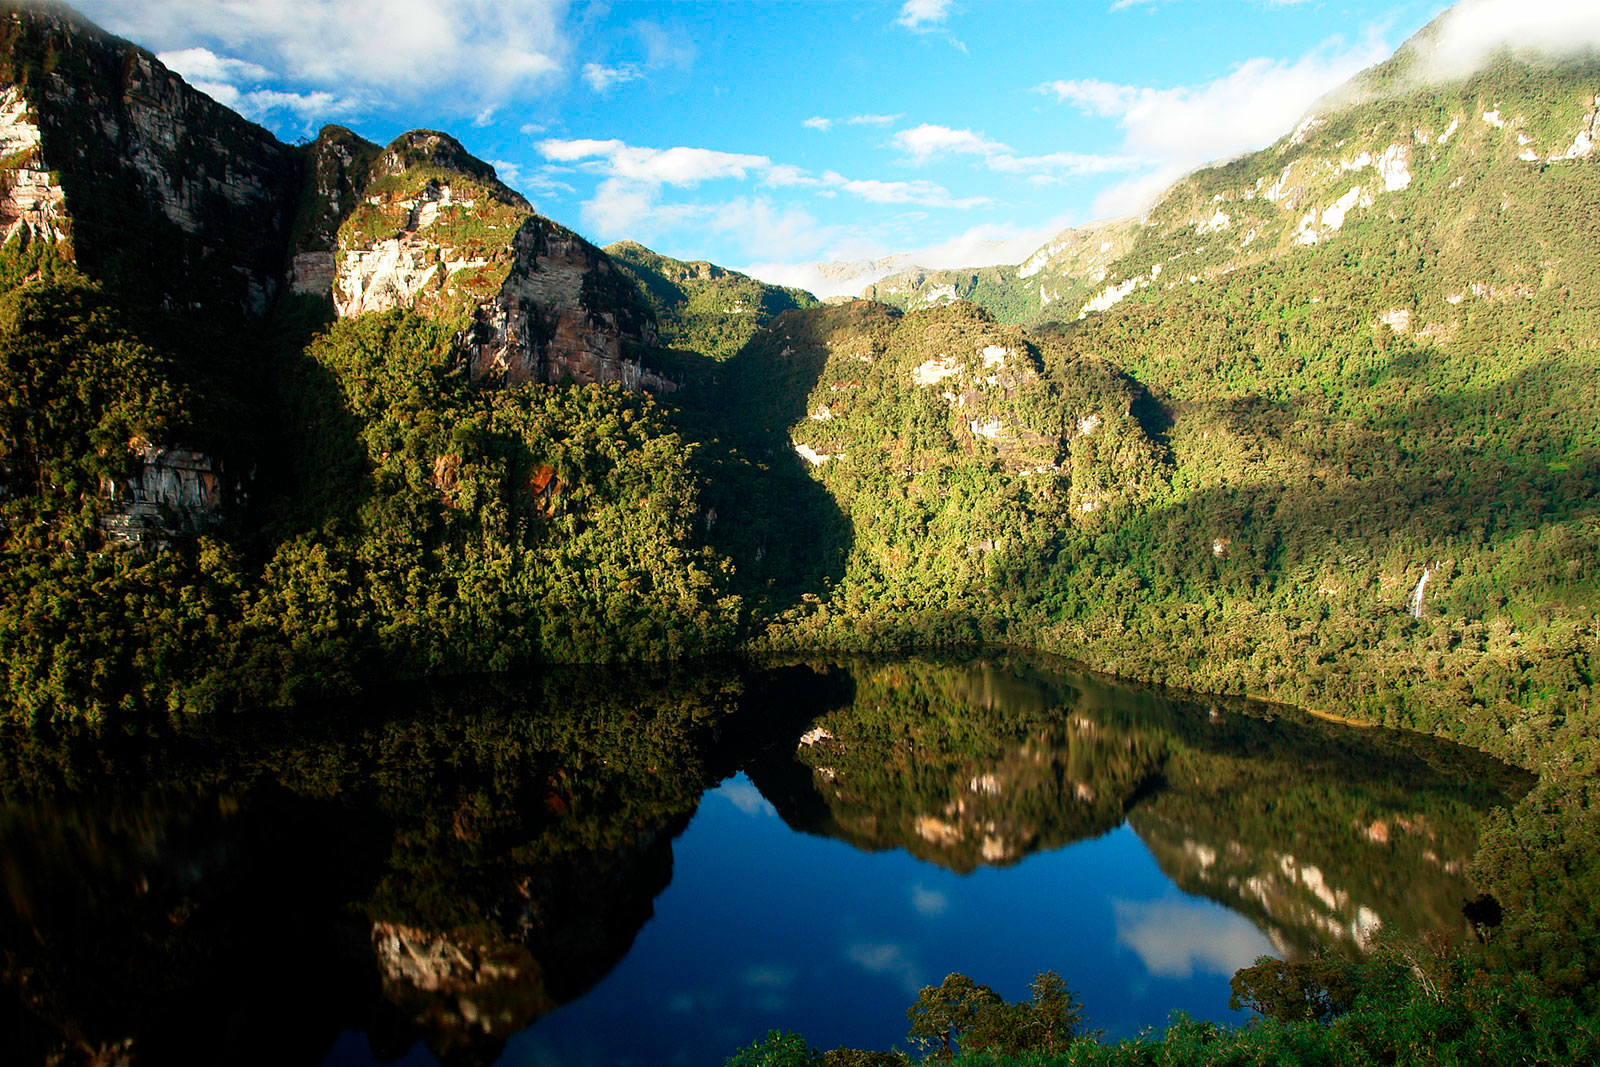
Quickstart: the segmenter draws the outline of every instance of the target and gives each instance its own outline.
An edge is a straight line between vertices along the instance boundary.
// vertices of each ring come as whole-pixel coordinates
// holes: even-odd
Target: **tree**
[[[822,1062],[821,1054],[807,1044],[803,1036],[795,1032],[770,1030],[764,1039],[741,1049],[726,1061],[725,1067],[818,1067]]]
[[[1084,1030],[1085,1020],[1081,1003],[1057,973],[1050,971],[1039,973],[1031,984],[1031,1001],[1008,1004],[988,987],[959,974],[950,974],[939,987],[925,987],[907,1014],[912,1023],[911,1039],[926,1048],[938,1047],[940,1057],[948,1059],[953,1055],[952,1041],[958,1042],[963,1052],[985,1050],[1013,1056],[1026,1051],[1056,1053],[1064,1051]]]
[[[929,986],[921,989],[917,1001],[906,1011],[911,1027],[909,1035],[913,1042],[926,1049],[937,1047],[942,1058],[949,1059],[955,1054],[952,1044],[974,1025],[984,1009],[1005,1003],[989,986],[979,984],[961,973],[948,974],[938,987]]]
[[[1349,965],[1321,959],[1292,963],[1262,956],[1250,967],[1237,971],[1231,980],[1230,1008],[1248,1008],[1279,1022],[1326,1021],[1349,1010],[1356,995],[1355,977]]]

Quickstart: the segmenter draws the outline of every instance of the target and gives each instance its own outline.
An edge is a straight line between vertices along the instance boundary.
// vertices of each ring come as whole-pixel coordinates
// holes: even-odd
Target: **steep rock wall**
[[[279,287],[299,165],[294,153],[268,133],[185,84],[148,52],[98,29],[65,8],[51,3],[0,3],[0,93],[5,93],[15,135],[31,124],[38,132],[28,181],[15,180],[12,189],[31,188],[31,226],[64,209],[71,219],[72,253],[84,271],[155,305],[210,315],[265,311]],[[59,174],[59,190],[38,188],[37,175]],[[26,204],[13,195],[9,226]]]
[[[0,217],[1,243],[17,238],[25,245],[38,238],[57,244],[64,242],[68,234],[64,192],[55,176],[43,165],[42,134],[36,119],[19,89],[11,84],[0,89]]]
[[[524,223],[513,240],[514,261],[496,298],[479,305],[472,324],[461,336],[462,351],[474,379],[496,376],[511,382],[533,381],[618,382],[625,388],[672,392],[676,384],[643,366],[636,350],[657,343],[654,317],[638,298],[637,291],[600,250],[571,231],[536,215]]]
[[[492,167],[470,156],[454,139],[434,131],[412,131],[377,154],[364,174],[352,174],[363,149],[331,139],[312,161],[318,215],[294,255],[295,291],[328,291],[340,317],[405,308],[459,325],[458,350],[473,379],[507,382],[619,382],[624,388],[671,391],[676,383],[643,365],[646,352],[658,343],[654,314],[633,283],[603,252],[576,234],[535,214],[525,199],[499,182]],[[344,201],[351,204],[329,243],[327,223]]]
[[[103,479],[100,492],[116,508],[101,519],[101,527],[108,540],[139,545],[165,545],[174,535],[197,532],[220,521],[225,504],[243,497],[236,480],[226,477],[220,464],[213,456],[193,449],[165,447],[138,440],[129,446],[134,455],[129,473],[119,480]]]

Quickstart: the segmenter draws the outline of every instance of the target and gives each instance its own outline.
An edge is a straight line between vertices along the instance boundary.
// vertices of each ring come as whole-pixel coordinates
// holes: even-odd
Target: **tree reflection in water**
[[[206,1055],[235,1062],[318,1063],[342,1030],[363,1029],[378,1058],[398,1057],[419,1038],[445,1063],[492,1063],[510,1036],[592,988],[628,951],[672,877],[672,846],[707,789],[742,769],[794,830],[837,838],[863,850],[899,849],[957,872],[1006,866],[1129,823],[1181,889],[1219,901],[1254,923],[1286,957],[1321,947],[1358,954],[1379,929],[1464,931],[1460,911],[1479,818],[1529,784],[1492,760],[1423,737],[1342,727],[1278,709],[1179,699],[1090,677],[1037,657],[989,655],[965,659],[797,662],[741,669],[559,670],[329,708],[181,727],[173,736],[102,739],[14,735],[4,739],[0,930],[5,995],[0,998],[0,1050],[6,1062],[171,1062]],[[1119,938],[1166,967],[1226,950],[1227,930],[1187,947],[1160,933],[1173,917],[1119,912]]]

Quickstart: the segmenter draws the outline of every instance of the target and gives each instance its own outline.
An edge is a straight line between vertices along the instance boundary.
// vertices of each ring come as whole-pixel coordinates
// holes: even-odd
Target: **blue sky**
[[[379,143],[415,126],[446,129],[496,167],[544,213],[601,244],[630,237],[669,255],[745,268],[764,277],[820,286],[800,264],[913,251],[925,267],[1017,261],[1061,227],[1136,211],[1174,177],[1206,161],[1264,146],[1283,134],[1319,95],[1382,57],[1446,6],[1439,0],[888,0],[741,3],[566,3],[555,0],[79,0],[86,15],[153,50],[191,82],[292,141],[336,121]],[[1591,0],[1476,0],[1507,18],[1524,19],[1539,8],[1600,8]]]

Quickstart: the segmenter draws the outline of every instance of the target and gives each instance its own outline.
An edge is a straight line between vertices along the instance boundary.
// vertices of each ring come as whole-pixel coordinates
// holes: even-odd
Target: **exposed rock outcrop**
[[[645,364],[657,340],[654,316],[634,285],[593,244],[534,213],[529,203],[446,133],[411,131],[381,150],[342,127],[328,127],[305,149],[293,149],[183,82],[150,53],[100,30],[58,4],[0,1],[0,224],[8,236],[50,239],[88,274],[116,286],[134,300],[197,314],[264,313],[281,290],[331,296],[341,316],[403,307],[460,324],[460,355],[475,376],[512,382],[616,381],[628,388],[673,389],[673,381]]]
[[[64,242],[68,233],[64,192],[55,176],[43,166],[42,133],[20,90],[14,85],[0,88],[0,229],[4,230],[2,241],[18,238],[25,244],[37,238],[53,242]]]
[[[267,132],[188,86],[148,52],[98,29],[62,6],[42,3],[0,4],[0,134],[11,176],[0,219],[9,231],[24,225],[39,236],[73,239],[61,248],[89,273],[167,308],[209,314],[266,311],[281,282],[288,222],[292,216],[298,163],[293,152]]]
[[[205,330],[251,329],[249,319],[267,313],[281,293],[328,296],[343,317],[404,308],[446,323],[455,331],[457,357],[474,379],[497,383],[617,382],[629,389],[672,390],[676,383],[651,364],[657,343],[655,316],[633,281],[583,238],[533,213],[531,205],[447,134],[413,130],[381,149],[342,127],[327,127],[310,146],[292,147],[193,88],[149,52],[101,30],[53,0],[0,0],[0,240],[14,250],[46,246],[141,314],[152,309],[205,322]],[[141,443],[127,478],[107,479],[100,492],[113,509],[101,525],[109,539],[156,545],[211,524],[242,489],[211,457],[167,442]]]
[[[130,447],[134,454],[131,472],[120,480],[102,479],[101,491],[115,509],[101,519],[101,527],[109,540],[138,544],[164,544],[172,535],[198,531],[219,521],[228,501],[242,492],[237,482],[224,476],[221,464],[211,455],[191,449],[159,446],[137,440]]]
[[[562,382],[617,382],[629,389],[673,390],[676,383],[644,365],[645,354],[658,343],[654,316],[633,283],[600,250],[571,231],[533,213],[528,201],[499,182],[491,166],[471,157],[452,137],[431,130],[404,134],[378,156],[365,176],[353,174],[364,150],[338,137],[319,144],[313,161],[315,208],[321,214],[294,257],[295,291],[314,291],[331,268],[331,296],[341,317],[405,307],[459,325],[458,352],[474,380]],[[331,247],[318,247],[317,235],[327,241],[327,220],[352,196],[359,196],[333,234]]]

